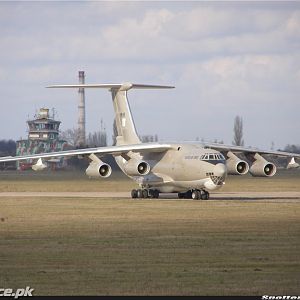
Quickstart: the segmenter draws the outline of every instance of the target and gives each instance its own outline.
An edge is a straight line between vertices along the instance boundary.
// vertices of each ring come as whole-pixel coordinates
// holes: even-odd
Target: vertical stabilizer
[[[123,83],[119,84],[115,83],[116,84],[90,84],[68,85],[57,85],[49,86],[48,88],[106,88],[111,91],[114,109],[118,136],[117,137],[117,145],[137,144],[141,143],[141,142],[137,134],[135,126],[127,97],[127,91],[133,88],[138,89],[164,89],[175,88],[172,86],[150,85],[143,84]]]
[[[129,104],[127,97],[127,91],[131,88],[130,84],[124,84],[119,88],[111,88],[112,98],[115,113],[115,117],[118,136],[116,137],[117,145],[134,144],[142,143],[141,142],[137,134],[135,126]]]

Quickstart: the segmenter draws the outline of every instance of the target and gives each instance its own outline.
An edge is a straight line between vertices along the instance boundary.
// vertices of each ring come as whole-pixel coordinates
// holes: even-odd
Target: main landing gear
[[[184,193],[178,193],[178,198],[180,199],[184,199],[203,200],[208,200],[209,198],[209,193],[207,191],[203,190],[200,190],[196,189],[194,190],[190,190]]]
[[[131,192],[131,197],[134,198],[159,198],[159,191],[155,189],[133,189]]]

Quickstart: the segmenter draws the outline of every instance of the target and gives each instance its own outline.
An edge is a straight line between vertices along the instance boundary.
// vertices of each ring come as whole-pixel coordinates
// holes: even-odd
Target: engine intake
[[[106,178],[110,176],[112,172],[111,166],[101,161],[102,162],[96,162],[92,161],[89,166],[86,170],[86,175],[90,177],[101,177]]]
[[[269,162],[260,155],[257,152],[254,157],[256,159],[255,160],[251,167],[249,171],[252,176],[259,177],[270,177],[275,175],[277,170],[276,166],[273,163]]]
[[[127,174],[131,176],[135,176],[146,175],[150,173],[151,168],[148,162],[142,161],[133,160],[131,159],[125,164],[124,169]]]
[[[248,173],[249,169],[249,165],[246,161],[242,160],[234,154],[232,152],[228,152],[227,155],[229,157],[226,162],[227,168],[227,173],[230,175],[244,175]]]

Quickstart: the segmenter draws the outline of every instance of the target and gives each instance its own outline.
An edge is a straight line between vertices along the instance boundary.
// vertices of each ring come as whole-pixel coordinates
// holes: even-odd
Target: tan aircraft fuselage
[[[135,153],[128,153],[128,160],[145,161],[150,165],[151,170],[148,175],[138,176],[133,176],[126,171],[127,160],[121,156],[115,157],[117,163],[123,172],[138,183],[142,188],[153,188],[157,189],[161,192],[184,192],[188,190],[197,189],[215,190],[220,188],[224,184],[227,173],[225,157],[217,150],[203,148],[197,145],[185,144],[172,144],[173,149],[164,152],[156,153],[149,153],[142,155]]]

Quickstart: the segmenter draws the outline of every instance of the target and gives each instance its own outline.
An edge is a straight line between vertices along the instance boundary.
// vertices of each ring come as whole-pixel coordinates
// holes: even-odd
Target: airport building
[[[16,155],[19,156],[26,155],[60,151],[67,150],[72,148],[66,141],[59,138],[59,127],[61,123],[60,121],[54,119],[54,114],[50,117],[49,109],[45,108],[41,108],[33,120],[27,120],[28,130],[28,139],[22,139],[17,141],[16,150]],[[66,167],[67,163],[65,159],[61,158],[57,158],[55,159],[47,160],[48,166],[53,170],[60,169]],[[34,162],[30,160],[26,162],[17,163],[17,169],[21,170],[25,170],[30,168]]]

